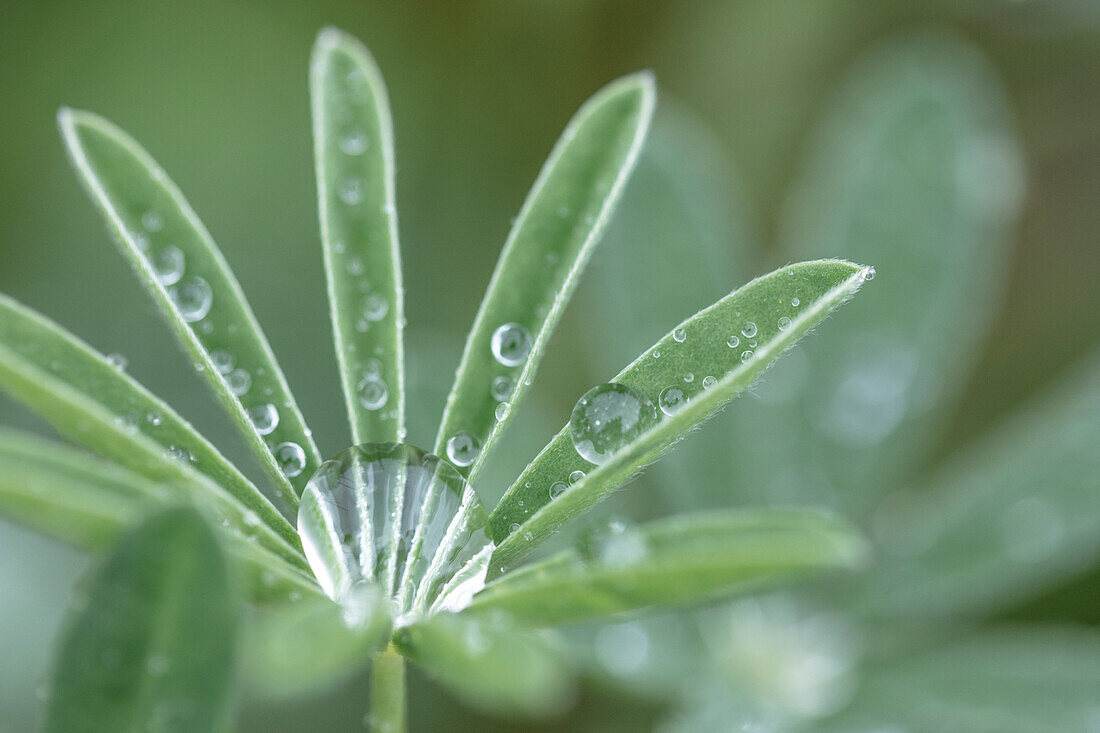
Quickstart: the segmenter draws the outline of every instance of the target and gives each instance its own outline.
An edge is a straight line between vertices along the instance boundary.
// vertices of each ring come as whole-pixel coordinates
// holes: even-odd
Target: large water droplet
[[[446,446],[448,459],[454,464],[461,467],[467,467],[474,463],[480,451],[480,441],[468,431],[460,431],[453,435],[447,442]]]
[[[189,323],[200,321],[208,314],[212,303],[213,294],[209,285],[203,278],[195,276],[181,282],[170,290],[169,294],[176,306],[182,318]]]
[[[155,253],[151,259],[151,265],[158,280],[162,285],[167,287],[176,283],[181,279],[185,269],[185,257],[183,252],[177,247],[169,245]]]
[[[491,339],[491,351],[498,362],[506,366],[517,366],[523,363],[530,352],[532,341],[530,334],[523,325],[516,323],[508,323],[497,328]]]
[[[387,403],[388,397],[388,391],[386,383],[378,377],[373,376],[369,376],[361,381],[358,386],[358,396],[360,404],[365,408],[372,411],[380,409]]]
[[[274,404],[268,403],[255,406],[249,409],[249,417],[256,431],[261,435],[267,435],[274,431],[279,423],[279,414]]]
[[[301,446],[292,442],[285,442],[280,444],[276,447],[274,452],[276,460],[284,474],[290,478],[296,477],[303,471],[306,461],[305,453]]]
[[[585,460],[595,464],[604,463],[616,452],[657,423],[656,409],[649,400],[632,388],[619,384],[607,383],[593,388],[578,400],[572,412],[569,425],[570,436],[577,451]]]
[[[356,587],[368,582],[379,585],[389,597],[396,599],[401,611],[425,612],[436,601],[452,577],[468,597],[484,583],[485,567],[466,563],[488,545],[485,529],[488,519],[468,484],[452,465],[411,446],[395,443],[380,443],[355,446],[324,463],[307,483],[298,514],[298,528],[307,558],[326,595],[345,603]],[[443,542],[453,536],[454,542]]]

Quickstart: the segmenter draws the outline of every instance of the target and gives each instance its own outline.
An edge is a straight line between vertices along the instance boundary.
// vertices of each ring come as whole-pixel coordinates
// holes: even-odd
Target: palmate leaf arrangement
[[[655,105],[654,81],[645,72],[617,80],[589,99],[567,126],[517,217],[467,341],[432,454],[404,443],[403,293],[398,249],[392,132],[386,91],[372,57],[355,39],[327,28],[315,44],[310,77],[321,234],[337,356],[354,446],[324,462],[263,334],[215,243],[164,171],[126,133],[94,114],[64,109],[58,123],[73,165],[118,243],[189,356],[240,429],[269,478],[275,503],[172,409],[131,378],[122,366],[28,308],[0,295],[0,387],[47,418],[61,434],[103,458],[6,430],[0,443],[0,512],[81,547],[114,549],[79,597],[61,641],[43,722],[47,731],[221,729],[231,721],[239,646],[248,684],[269,691],[309,689],[372,665],[369,727],[394,732],[406,727],[405,658],[474,705],[537,712],[559,706],[569,691],[571,668],[535,630],[637,610],[722,598],[860,562],[864,543],[845,523],[828,514],[802,509],[741,509],[682,516],[590,535],[580,546],[528,562],[527,555],[562,526],[616,490],[684,435],[754,383],[769,364],[856,292],[875,271],[841,260],[803,261],[758,278],[679,324],[608,382],[579,399],[568,423],[531,462],[490,513],[475,492],[483,466],[528,388],[544,349],[636,161]]]

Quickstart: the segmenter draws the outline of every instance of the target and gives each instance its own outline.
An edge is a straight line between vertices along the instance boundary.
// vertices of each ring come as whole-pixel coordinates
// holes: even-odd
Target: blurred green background
[[[642,67],[655,70],[661,90],[658,118],[638,175],[551,347],[532,397],[484,493],[493,497],[567,418],[574,400],[683,318],[751,277],[802,254],[849,257],[880,266],[874,288],[918,294],[934,290],[915,269],[889,270],[870,243],[848,252],[843,235],[808,243],[818,233],[785,211],[828,135],[826,119],[872,119],[859,91],[892,86],[871,78],[895,46],[914,49],[916,67],[948,79],[980,67],[976,108],[1018,139],[1024,163],[983,179],[1008,188],[996,226],[997,254],[973,266],[989,280],[956,300],[944,318],[973,323],[973,361],[952,377],[959,384],[918,455],[904,454],[890,465],[895,484],[951,457],[1093,349],[1100,331],[1100,92],[1100,6],[1086,0],[936,0],[920,3],[842,0],[716,0],[712,2],[364,2],[131,1],[2,3],[0,10],[0,290],[52,317],[105,352],[125,353],[132,374],[176,407],[233,458],[248,466],[246,451],[169,336],[69,170],[53,121],[65,104],[102,113],[138,138],[179,183],[235,268],[324,452],[334,454],[348,442],[332,353],[316,219],[306,77],[309,48],[319,27],[333,23],[365,40],[386,76],[395,119],[400,224],[406,282],[412,409],[410,443],[428,445],[468,328],[512,219],[558,133],[581,102],[608,80]],[[29,730],[51,638],[73,582],[88,560],[10,524],[0,523],[0,730]],[[737,417],[723,416],[709,437],[688,442],[685,455],[607,508],[641,519],[679,509],[727,503],[722,481]],[[248,715],[254,730],[354,730],[363,711],[361,678],[322,701],[253,705]],[[639,730],[650,726],[659,706],[606,687],[586,688],[575,711],[548,728]],[[1011,618],[1098,621],[1096,576],[1006,613]],[[420,680],[412,691],[415,729],[468,730],[475,715]],[[46,426],[10,401],[0,400],[0,422],[43,431]],[[509,721],[476,719],[484,729],[507,728]],[[933,220],[943,212],[917,210],[914,221]]]

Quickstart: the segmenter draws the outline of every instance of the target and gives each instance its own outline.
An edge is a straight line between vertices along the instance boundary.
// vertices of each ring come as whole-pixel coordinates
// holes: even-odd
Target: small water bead
[[[659,396],[658,403],[661,410],[664,414],[670,416],[683,407],[686,400],[686,394],[681,388],[674,386],[670,386],[663,389]]]
[[[727,345],[731,348],[737,348],[740,344],[740,338],[736,335],[731,335],[727,340]]]
[[[522,325],[518,323],[507,323],[497,328],[491,338],[491,351],[498,362],[505,366],[513,367],[522,364],[526,359],[530,352],[532,341],[529,331]]]
[[[185,257],[183,252],[177,247],[170,245],[155,253],[149,261],[160,284],[167,287],[176,283],[181,279],[185,270]]]
[[[380,321],[388,313],[389,305],[385,297],[378,293],[371,293],[364,298],[362,312],[364,318],[369,321],[374,322]]]
[[[358,386],[358,398],[361,405],[365,408],[372,411],[380,409],[385,406],[388,400],[388,389],[386,383],[382,380],[373,376],[369,376],[360,382]]]
[[[515,383],[511,378],[506,376],[498,376],[492,380],[490,387],[490,394],[496,401],[505,402],[509,400],[513,394]]]
[[[549,496],[551,500],[555,499],[563,493],[568,488],[568,484],[564,482],[559,481],[551,484],[549,491]]]
[[[752,321],[746,323],[743,327],[741,332],[744,337],[749,338],[753,338],[757,334],[758,330],[757,325]]]
[[[655,350],[652,354],[654,360],[655,360],[659,359],[661,355],[660,351]]]
[[[500,422],[504,420],[507,414],[509,407],[508,402],[500,402],[495,409],[495,417],[498,422]]]
[[[800,306],[800,302],[799,298],[795,297],[791,299],[790,303],[792,307],[798,307]]]
[[[570,436],[577,452],[586,460],[595,464],[604,463],[615,453],[641,435],[658,422],[656,409],[647,398],[628,386],[615,383],[607,383],[593,388],[579,399],[572,412],[569,425]]]
[[[693,382],[694,378],[694,374],[689,372],[684,375],[683,379],[685,383],[689,383]]]
[[[717,383],[717,379],[713,376],[706,376],[702,381],[702,385],[704,389],[708,389],[712,387]]]
[[[163,227],[163,220],[157,212],[153,211],[147,211],[142,217],[141,222],[144,229],[150,233],[155,233],[160,231]]]
[[[741,359],[742,363],[746,362],[753,358],[754,354],[753,350],[746,350],[741,353]]]
[[[306,484],[296,522],[307,559],[325,593],[346,607],[366,581],[393,578],[392,583],[381,582],[383,593],[396,601],[402,613],[415,607],[427,608],[437,599],[443,587],[467,561],[488,545],[485,529],[488,520],[468,484],[453,465],[412,446],[398,443],[373,443],[352,447],[322,464]],[[469,579],[473,586],[461,584],[469,597],[484,584],[484,572]],[[463,505],[476,511],[466,513],[461,529],[454,521]],[[444,544],[445,538],[453,538],[455,542]]]
[[[159,414],[155,413],[149,413],[146,417],[146,421],[151,425],[155,427],[160,426],[162,422],[162,418]]]
[[[861,273],[864,281],[868,281],[873,280],[876,275],[876,270],[874,266],[868,266],[863,269]]]
[[[460,467],[466,467],[472,465],[480,452],[480,441],[468,431],[460,431],[452,436],[447,442],[446,447],[448,459],[454,464]]]
[[[583,470],[573,470],[569,475],[569,483],[574,484],[585,478],[586,474]]]
[[[520,527],[519,523],[512,523],[509,527],[509,531],[513,533],[519,531]]]
[[[686,337],[686,333],[684,329],[676,329],[673,333],[673,338],[676,342],[681,343],[685,341]]]
[[[337,194],[341,201],[348,205],[357,205],[362,201],[363,193],[361,180],[357,178],[345,178],[338,182],[337,187]]]
[[[106,356],[106,361],[110,366],[119,371],[125,371],[128,365],[128,360],[124,355],[117,353],[111,353]]]
[[[212,304],[213,294],[209,285],[203,278],[195,276],[181,282],[170,290],[169,294],[176,306],[182,318],[189,323],[200,321],[208,314]]]
[[[276,447],[274,452],[275,458],[284,474],[289,478],[295,477],[301,474],[304,469],[306,461],[305,453],[301,446],[292,442],[285,442],[280,444]]]
[[[280,418],[278,411],[274,404],[267,403],[254,406],[248,410],[249,417],[256,431],[261,435],[267,435],[274,431],[279,424]]]
[[[785,331],[790,327],[792,322],[789,317],[781,317],[778,321],[778,327],[780,331]]]
[[[223,350],[216,350],[210,353],[210,360],[218,373],[227,374],[233,371],[235,364],[235,358],[229,353]]]
[[[182,463],[192,463],[196,460],[193,454],[188,448],[177,446],[170,446],[167,452],[169,457]]]
[[[359,276],[363,274],[364,270],[364,265],[362,261],[359,257],[350,257],[346,264],[346,271],[353,276]]]
[[[364,132],[359,129],[352,129],[339,140],[339,146],[342,152],[348,155],[357,156],[362,154],[369,148],[369,140]]]
[[[226,383],[231,393],[239,397],[247,394],[252,384],[252,377],[248,372],[242,369],[235,369],[225,375]]]

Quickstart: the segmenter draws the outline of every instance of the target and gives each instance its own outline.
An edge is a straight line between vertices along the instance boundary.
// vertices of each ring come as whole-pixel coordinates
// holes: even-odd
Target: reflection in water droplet
[[[448,459],[454,464],[460,467],[467,467],[474,463],[480,451],[480,441],[467,431],[460,431],[452,436],[447,442],[446,446]]]
[[[758,330],[757,325],[753,322],[750,321],[745,324],[742,329],[742,335],[747,338],[753,338],[757,334]]]
[[[717,379],[713,376],[708,375],[702,380],[702,384],[703,388],[708,389],[712,387],[717,383]]]
[[[489,545],[485,530],[488,520],[471,488],[452,465],[411,446],[397,443],[375,443],[352,447],[322,465],[307,483],[298,512],[298,528],[307,558],[325,593],[345,605],[355,588],[369,582],[380,586],[386,595],[396,600],[401,612],[426,612],[441,596],[446,585],[454,578],[454,593],[465,593],[465,603],[483,584],[487,562],[481,567],[468,561]]]
[[[604,463],[616,452],[634,440],[657,423],[656,409],[648,399],[632,388],[617,383],[607,383],[593,388],[578,400],[572,412],[569,425],[570,436],[577,452],[586,460],[595,464]]]
[[[153,254],[151,261],[151,265],[158,281],[164,286],[169,286],[179,282],[185,270],[185,260],[184,253],[177,247],[170,245]]]
[[[509,406],[507,402],[500,402],[495,409],[495,417],[498,422],[503,421],[507,414]]]
[[[568,487],[567,483],[559,481],[551,484],[549,491],[549,496],[551,500],[555,499],[563,493]]]
[[[491,339],[491,351],[498,362],[506,366],[518,366],[525,361],[530,352],[532,341],[530,334],[525,327],[517,323],[508,323],[497,328]]]
[[[188,278],[170,289],[169,294],[183,319],[190,323],[200,321],[208,314],[211,307],[213,295],[209,284],[202,278],[197,276]]]
[[[261,435],[268,435],[279,425],[279,414],[276,407],[270,403],[266,404],[256,405],[249,409],[249,416],[251,421],[257,432]]]
[[[727,340],[727,344],[730,348],[734,348],[738,347],[740,343],[740,338],[736,335],[731,335]]]
[[[682,407],[686,400],[686,395],[683,390],[675,386],[668,386],[660,393],[658,402],[660,408],[665,415],[671,416]]]
[[[506,402],[511,398],[514,388],[514,381],[510,378],[506,376],[498,376],[491,381],[490,392],[491,396],[496,400],[502,402]]]
[[[786,317],[781,317],[778,321],[778,327],[780,331],[785,331],[790,327],[792,322],[790,318]]]
[[[578,470],[573,470],[569,475],[569,483],[574,484],[583,479],[586,475],[584,471]]]
[[[306,461],[305,451],[298,444],[291,442],[285,442],[280,444],[276,447],[274,452],[276,460],[284,474],[290,478],[298,476],[303,471]]]

